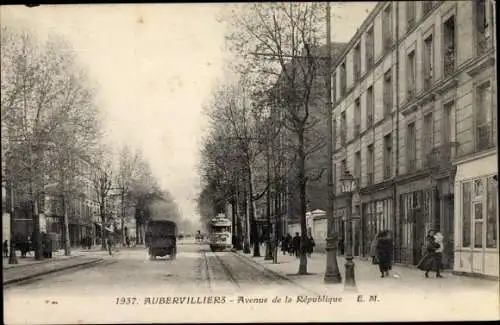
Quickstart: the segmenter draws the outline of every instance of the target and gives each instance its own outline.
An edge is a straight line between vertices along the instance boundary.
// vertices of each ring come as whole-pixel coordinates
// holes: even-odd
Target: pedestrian
[[[370,255],[372,259],[372,264],[378,264],[377,255],[377,248],[378,238],[378,234],[375,234],[375,235],[371,242],[370,247]]]
[[[107,243],[108,252],[111,257],[112,253],[112,242],[110,237],[109,237],[106,239]]]
[[[389,231],[385,230],[380,232],[378,236],[377,244],[376,249],[379,268],[382,278],[389,275],[389,271],[392,267],[392,260],[393,244],[391,236]]]
[[[315,242],[311,234],[309,233],[307,237],[307,243],[306,241],[307,247],[307,253],[308,257],[311,257],[313,250],[314,252]]]
[[[436,277],[442,277],[440,274],[441,263],[442,261],[443,241],[443,237],[441,233],[437,233],[433,230],[429,230],[426,239],[426,252],[422,258],[417,265],[417,268],[425,272],[425,277],[428,278],[429,276],[429,272],[433,270],[436,272]]]
[[[8,242],[6,239],[3,243],[3,251],[4,257],[8,257],[9,250],[8,246]]]
[[[293,252],[297,258],[300,257],[300,249],[301,239],[298,232],[296,232],[294,237],[292,241]]]
[[[126,244],[129,249],[130,247],[130,239],[127,235],[126,237]]]
[[[340,237],[338,241],[338,245],[340,252],[341,255],[344,255],[345,250],[344,241],[342,237]]]
[[[288,253],[289,253],[291,244],[292,238],[290,234],[289,232],[286,237],[285,236],[282,242],[282,250],[284,255]]]

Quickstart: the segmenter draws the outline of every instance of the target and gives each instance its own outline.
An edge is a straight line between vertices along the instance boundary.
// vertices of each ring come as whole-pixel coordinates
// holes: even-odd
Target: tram
[[[231,249],[232,245],[232,221],[223,214],[220,214],[211,220],[210,225],[209,245],[212,251],[222,251],[227,249]]]

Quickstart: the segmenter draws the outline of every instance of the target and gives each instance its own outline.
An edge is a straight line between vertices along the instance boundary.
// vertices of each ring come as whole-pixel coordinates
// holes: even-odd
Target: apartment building
[[[337,186],[336,215],[340,218],[344,236],[353,239],[355,255],[367,255],[372,237],[383,228],[393,230],[395,247],[394,258],[396,263],[416,265],[425,251],[425,237],[429,229],[439,229],[445,236],[445,266],[456,271],[486,275],[498,274],[498,242],[496,166],[496,78],[494,66],[493,4],[489,1],[410,1],[406,2],[380,2],[362,25],[337,63],[334,74],[336,99],[334,106],[336,143],[334,160],[337,181],[344,170],[348,170],[359,179],[358,190],[353,199],[353,222],[347,226],[347,203]]]

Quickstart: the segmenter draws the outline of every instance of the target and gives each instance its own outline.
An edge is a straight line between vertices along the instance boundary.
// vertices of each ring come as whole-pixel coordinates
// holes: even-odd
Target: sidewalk
[[[51,259],[35,260],[33,252],[25,258],[21,258],[18,254],[17,258],[18,264],[8,264],[8,258],[4,257],[3,260],[3,283],[4,285],[33,278],[39,276],[67,269],[86,265],[90,265],[102,262],[109,254],[106,252],[95,250],[72,249],[71,256],[64,256],[64,250],[54,251]]]
[[[381,278],[377,265],[372,264],[368,261],[355,258],[355,278],[358,292],[400,292],[405,292],[412,295],[418,292],[450,292],[450,290],[480,291],[497,295],[499,289],[498,282],[455,275],[445,271],[441,279],[435,278],[435,274],[431,273],[429,278],[425,278],[422,271],[404,266],[393,265],[390,277]],[[343,291],[344,284],[324,284],[323,280],[326,266],[326,254],[314,253],[308,260],[307,268],[309,275],[297,275],[300,260],[294,256],[283,255],[281,251],[278,252],[278,264],[273,264],[273,261],[264,261],[265,246],[262,246],[260,252],[262,257],[253,258],[251,254],[244,254],[240,251],[237,253],[271,271],[287,278],[298,285],[305,287],[319,294],[332,293],[332,291]],[[338,255],[337,260],[343,282],[345,277],[345,258]]]

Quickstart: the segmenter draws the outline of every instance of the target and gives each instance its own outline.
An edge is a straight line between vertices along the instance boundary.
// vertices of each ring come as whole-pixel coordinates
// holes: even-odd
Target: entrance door
[[[473,245],[472,254],[472,262],[471,264],[473,273],[484,273],[484,243],[483,245],[484,240],[483,236],[484,232],[483,228],[484,226],[483,218],[484,214],[484,208],[482,202],[474,202],[472,211],[473,215],[472,222],[473,222],[472,235],[472,241]]]
[[[414,218],[413,229],[412,233],[413,237],[412,249],[413,253],[412,264],[415,265],[419,262],[423,255],[425,248],[425,221],[421,209],[417,208],[417,209],[413,210]]]
[[[443,258],[444,269],[452,269],[454,262],[454,199],[453,195],[445,195],[442,200],[442,204],[443,210],[441,224],[442,225],[441,230],[445,237],[444,244],[445,244]]]

